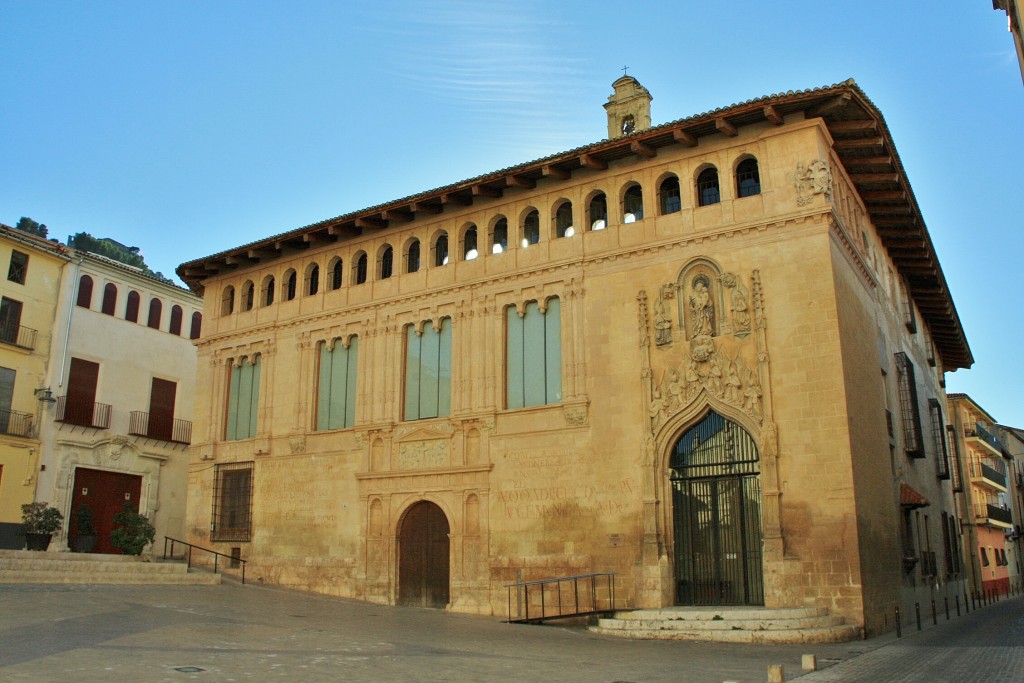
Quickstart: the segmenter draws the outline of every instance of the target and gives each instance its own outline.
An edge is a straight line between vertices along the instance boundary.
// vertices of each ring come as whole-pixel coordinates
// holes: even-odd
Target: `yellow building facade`
[[[908,547],[943,548],[939,523],[906,529],[908,510],[953,510],[952,490],[941,472],[946,452],[926,419],[935,402],[944,433],[943,373],[973,362],[930,239],[881,114],[854,83],[763,98],[650,128],[650,92],[624,76],[607,104],[609,140],[328,220],[184,264],[177,273],[205,298],[186,524],[189,541],[247,559],[250,578],[376,602],[430,605],[468,612],[506,615],[508,583],[614,570],[619,605],[728,604],[823,607],[872,633],[892,628],[892,607],[948,584],[953,595],[962,576],[944,561],[908,560]]]
[[[44,403],[40,403],[48,366],[50,342],[55,319],[63,269],[69,259],[61,246],[7,226],[0,226],[0,265],[5,276],[0,282],[1,305],[0,314],[0,548],[24,548],[24,538],[21,532],[21,505],[34,501],[41,452],[38,434],[38,423]]]

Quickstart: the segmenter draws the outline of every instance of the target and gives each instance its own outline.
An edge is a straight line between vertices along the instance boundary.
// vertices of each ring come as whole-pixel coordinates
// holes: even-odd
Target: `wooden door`
[[[125,503],[131,503],[137,510],[140,505],[142,476],[82,468],[76,468],[70,518],[67,520],[69,544],[77,535],[75,510],[83,503],[89,506],[93,513],[93,521],[97,534],[97,542],[94,552],[121,554],[120,550],[113,547],[111,543],[111,534],[115,527],[113,518],[115,514],[123,510]]]
[[[148,428],[147,432],[149,437],[168,441],[172,441],[176,391],[176,382],[155,378],[153,378],[152,383]]]
[[[424,501],[414,505],[407,513],[402,522],[399,545],[399,604],[438,608],[445,608],[449,601],[449,526],[446,516],[437,505]]]
[[[71,358],[67,395],[63,420],[68,423],[85,426],[93,426],[96,391],[98,382],[99,364],[76,358]]]

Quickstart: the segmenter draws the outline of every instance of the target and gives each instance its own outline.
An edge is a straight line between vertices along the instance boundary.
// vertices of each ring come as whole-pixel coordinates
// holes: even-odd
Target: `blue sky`
[[[141,247],[151,267],[170,275],[179,263],[323,219],[599,140],[606,134],[603,105],[623,65],[652,92],[655,124],[761,96],[855,79],[885,115],[937,249],[977,363],[973,369],[949,374],[947,390],[967,392],[999,421],[1024,427],[1024,361],[1016,346],[1024,337],[1019,266],[1024,247],[1018,158],[1024,148],[1024,90],[1004,15],[983,2],[944,3],[931,13],[926,3],[863,1],[856,3],[685,3],[563,2],[311,2],[55,2],[0,0],[0,161],[0,222],[13,225],[23,214],[46,224],[59,239],[82,230]]]

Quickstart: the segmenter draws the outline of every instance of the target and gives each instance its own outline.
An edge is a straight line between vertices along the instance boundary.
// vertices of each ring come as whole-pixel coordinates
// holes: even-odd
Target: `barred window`
[[[9,264],[8,281],[20,284],[24,284],[26,279],[27,266],[29,257],[25,254],[16,250],[12,250],[11,258]]]
[[[910,333],[917,333],[917,327],[913,304],[910,294],[909,286],[905,279],[900,279],[899,284],[901,308],[904,319],[905,326]]]
[[[931,423],[933,445],[935,453],[937,477],[941,480],[950,479],[948,454],[945,436],[945,426],[941,406],[938,400],[933,398],[928,400]]]
[[[251,537],[252,515],[253,462],[224,464],[216,466],[211,527],[211,541],[249,541]]]
[[[959,447],[959,442],[953,425],[947,425],[946,429],[949,436],[947,443],[952,443],[952,454],[951,483],[953,492],[963,492],[963,487],[961,473],[961,461]]]
[[[909,457],[916,458],[921,458],[925,456],[923,441],[921,420],[913,365],[905,353],[901,352],[895,354],[898,373],[899,396],[900,400],[904,442],[904,450]]]

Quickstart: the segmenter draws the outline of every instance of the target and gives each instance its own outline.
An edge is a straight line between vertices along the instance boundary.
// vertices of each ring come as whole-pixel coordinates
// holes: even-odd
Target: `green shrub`
[[[147,544],[152,543],[155,537],[155,530],[153,526],[145,516],[138,513],[137,509],[130,503],[125,503],[123,511],[114,515],[114,523],[119,526],[111,533],[111,542],[113,546],[120,549],[127,555],[140,555]]]

